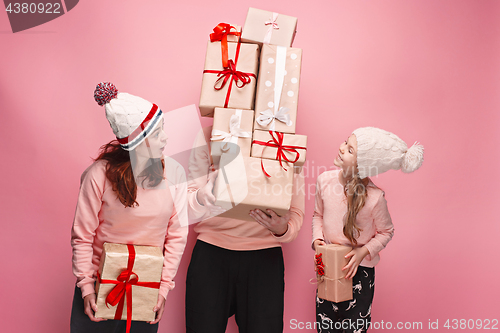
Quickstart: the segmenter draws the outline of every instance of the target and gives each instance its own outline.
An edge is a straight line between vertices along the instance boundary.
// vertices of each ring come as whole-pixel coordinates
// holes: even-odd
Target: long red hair
[[[122,148],[117,140],[114,140],[100,147],[99,156],[94,160],[105,160],[108,162],[106,168],[106,176],[112,185],[112,189],[116,192],[118,198],[125,207],[132,207],[140,205],[136,202],[137,192],[137,187],[132,168],[129,152]],[[163,180],[164,168],[164,160],[160,159],[152,159],[151,164],[137,177],[142,179],[141,183],[144,188],[144,181],[148,180],[147,187],[156,187]]]

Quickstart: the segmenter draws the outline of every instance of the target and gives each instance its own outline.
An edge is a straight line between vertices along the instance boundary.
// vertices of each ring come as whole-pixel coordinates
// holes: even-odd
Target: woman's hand
[[[288,222],[290,218],[290,212],[288,212],[282,216],[277,215],[275,212],[269,209],[267,211],[271,218],[259,209],[254,210],[250,211],[249,215],[256,221],[260,224],[268,229],[278,237],[283,235],[287,232],[288,228]]]
[[[313,247],[316,252],[316,249],[318,245],[322,245],[323,246],[327,244],[322,240],[320,239],[316,239],[313,243]]]
[[[93,294],[86,295],[84,298],[84,313],[87,314],[91,321],[97,322],[104,321],[107,319],[100,318],[96,318],[94,314],[97,312],[96,297],[96,293],[91,293]]]
[[[156,319],[153,321],[149,322],[150,324],[154,324],[158,323],[161,319],[164,311],[165,303],[166,299],[163,296],[159,295],[158,295],[158,301],[156,305],[153,309],[154,312],[156,312]]]
[[[215,181],[218,175],[219,169],[214,171],[210,171],[207,182],[205,185],[196,192],[196,198],[199,203],[207,208],[213,216],[218,215],[226,211],[220,207],[215,205],[216,198],[213,193],[213,189]]]
[[[345,278],[348,279],[352,279],[356,273],[358,268],[358,267],[362,261],[369,253],[368,249],[364,246],[362,247],[356,248],[349,252],[345,257],[346,258],[350,258],[349,262],[348,263],[342,270],[343,271],[347,270]]]

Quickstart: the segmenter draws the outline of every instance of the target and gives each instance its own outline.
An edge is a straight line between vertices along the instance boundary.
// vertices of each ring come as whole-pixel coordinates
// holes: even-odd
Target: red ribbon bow
[[[118,275],[117,280],[103,280],[98,276],[100,284],[117,284],[111,291],[106,298],[106,305],[109,308],[108,304],[112,306],[118,305],[116,310],[114,320],[120,320],[122,316],[125,300],[125,296],[127,299],[127,317],[126,333],[130,332],[132,313],[132,285],[158,289],[160,288],[160,282],[139,282],[139,276],[132,271],[136,255],[134,246],[128,244],[127,246],[129,253],[127,268]]]
[[[306,150],[308,148],[297,146],[287,145],[283,145],[284,137],[284,133],[278,132],[268,131],[273,139],[266,142],[261,141],[253,140],[253,143],[261,145],[268,147],[273,147],[277,148],[276,158],[279,162],[282,168],[286,171],[287,169],[283,166],[282,161],[283,159],[287,162],[294,163],[300,158],[300,154],[296,149],[302,149]],[[296,154],[295,159],[291,160],[285,155],[285,151]],[[263,171],[267,177],[271,177],[265,170],[263,165],[262,156],[261,158],[261,166]]]
[[[324,265],[322,259],[322,253],[318,253],[320,254],[316,254],[315,257],[316,271],[319,276],[323,276],[325,274],[324,269]]]
[[[219,23],[213,30],[214,32],[210,34],[210,38],[211,42],[221,41],[222,61],[223,67],[225,68],[229,66],[228,57],[228,47],[227,36],[230,35],[238,36],[238,37],[242,34],[237,31],[229,31],[232,29],[236,30],[236,28],[226,23]]]
[[[256,80],[256,75],[252,73],[246,73],[236,70],[237,63],[239,55],[240,47],[241,43],[238,42],[235,57],[235,61],[231,60],[228,61],[228,68],[221,70],[204,70],[203,73],[208,73],[217,74],[218,78],[214,85],[214,89],[218,91],[222,89],[226,84],[229,80],[229,84],[227,92],[225,101],[224,108],[227,108],[231,91],[233,81],[235,81],[235,85],[239,88],[243,88],[247,84],[251,83],[251,77],[254,77]]]

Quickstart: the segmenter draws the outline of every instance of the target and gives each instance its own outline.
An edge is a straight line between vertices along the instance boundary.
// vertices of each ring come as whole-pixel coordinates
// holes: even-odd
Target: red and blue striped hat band
[[[140,144],[152,133],[156,126],[160,121],[162,117],[162,112],[157,105],[153,104],[151,110],[147,116],[137,128],[128,136],[124,138],[117,138],[118,141],[123,149],[129,151],[134,149]]]

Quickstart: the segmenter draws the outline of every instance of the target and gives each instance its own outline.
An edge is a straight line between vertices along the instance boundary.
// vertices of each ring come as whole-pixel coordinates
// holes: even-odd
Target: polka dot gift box
[[[295,133],[301,68],[302,53],[302,49],[296,48],[290,48],[281,46],[264,44],[261,51],[259,75],[257,84],[255,104],[255,119],[254,130],[269,130],[293,134]]]

